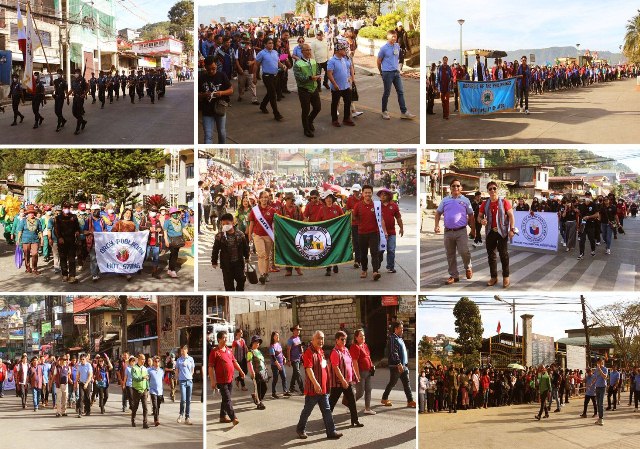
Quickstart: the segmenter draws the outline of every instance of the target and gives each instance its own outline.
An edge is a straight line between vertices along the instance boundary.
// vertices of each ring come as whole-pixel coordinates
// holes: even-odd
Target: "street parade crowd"
[[[221,268],[226,291],[243,291],[250,254],[257,254],[258,269],[257,273],[259,282],[264,285],[269,279],[270,275],[282,271],[275,265],[272,227],[274,215],[281,215],[295,220],[314,223],[338,217],[346,213],[352,213],[352,240],[354,252],[353,268],[361,270],[360,279],[366,279],[369,274],[369,254],[371,259],[372,279],[376,281],[381,278],[380,270],[385,251],[379,251],[380,231],[384,232],[387,241],[386,260],[386,273],[395,273],[396,224],[401,238],[405,234],[398,202],[402,191],[410,192],[416,176],[402,170],[386,174],[382,179],[382,187],[375,193],[378,199],[374,200],[374,188],[368,182],[373,180],[362,177],[364,186],[355,181],[349,190],[342,187],[347,179],[330,176],[325,182],[316,175],[310,178],[280,177],[274,173],[258,172],[247,178],[239,178],[230,170],[219,164],[209,165],[207,173],[202,175],[198,186],[200,217],[199,229],[203,222],[217,232],[214,241],[211,257],[212,266]],[[325,276],[339,273],[339,266],[325,268]],[[381,217],[374,210],[374,201],[381,203]],[[292,276],[294,267],[286,267],[285,276]],[[296,274],[301,277],[304,273],[300,268],[295,268]]]
[[[278,332],[272,331],[268,348],[271,369],[267,368],[267,359],[260,348],[263,342],[259,335],[254,335],[247,344],[241,329],[236,330],[232,338],[226,331],[220,331],[215,335],[217,344],[211,351],[208,358],[208,374],[214,393],[214,398],[221,397],[219,423],[230,423],[234,426],[240,422],[232,403],[235,372],[235,389],[247,393],[246,376],[252,378],[253,390],[250,394],[257,410],[267,410],[264,400],[270,379],[273,401],[299,394],[304,396],[304,404],[296,428],[298,438],[305,439],[309,437],[305,430],[309,418],[316,404],[321,411],[326,433],[328,439],[338,439],[344,435],[336,430],[333,413],[339,399],[349,409],[351,429],[365,426],[358,417],[357,402],[364,397],[364,415],[375,415],[376,411],[371,408],[372,379],[376,371],[363,329],[358,329],[350,336],[343,330],[336,331],[334,343],[326,343],[331,349],[326,353],[325,348],[325,334],[321,331],[314,331],[309,342],[303,342],[300,335],[302,328],[298,325],[289,328],[292,333],[284,348]],[[409,354],[402,338],[404,327],[402,321],[391,323],[387,344],[389,353],[388,358],[389,381],[382,396],[381,404],[388,408],[394,404],[388,399],[392,388],[401,380],[409,408],[416,406],[410,386],[408,362]],[[288,388],[285,366],[290,366],[293,372]],[[277,385],[280,380],[282,385],[282,396],[277,393]],[[353,340],[349,347],[346,340]]]
[[[449,99],[451,94],[454,98],[454,112],[459,111],[459,92],[458,81],[496,81],[516,77],[516,98],[515,105],[521,113],[529,114],[529,95],[542,95],[549,92],[568,91],[582,87],[587,87],[597,84],[635,77],[640,73],[640,69],[637,65],[629,64],[612,65],[605,62],[586,62],[580,65],[577,61],[544,65],[536,65],[527,62],[526,56],[512,62],[496,57],[492,68],[482,62],[480,55],[476,55],[475,62],[469,67],[454,60],[453,66],[448,64],[448,57],[444,56],[438,63],[432,63],[427,76],[427,114],[435,115],[433,108],[437,98],[442,99],[443,119],[449,119]]]
[[[622,198],[616,198],[613,192],[593,198],[592,193],[588,191],[580,197],[573,195],[565,195],[560,198],[533,198],[530,205],[522,196],[516,202],[499,196],[497,183],[491,180],[487,185],[489,199],[483,199],[480,192],[475,193],[472,201],[462,194],[462,185],[460,180],[456,178],[450,181],[450,195],[442,199],[436,211],[434,230],[436,234],[441,233],[440,220],[444,216],[444,246],[448,263],[448,277],[444,284],[451,285],[460,281],[457,256],[462,258],[466,279],[473,279],[472,257],[467,243],[472,239],[474,248],[483,246],[482,227],[485,227],[485,244],[490,270],[490,278],[486,285],[491,286],[498,284],[498,273],[497,262],[499,257],[501,264],[503,281],[502,286],[507,289],[510,285],[509,274],[509,257],[508,244],[519,231],[516,226],[513,211],[546,212],[557,213],[561,243],[567,253],[573,251],[578,241],[578,261],[584,258],[587,241],[589,242],[591,258],[596,256],[596,247],[603,245],[605,255],[610,255],[614,240],[624,233],[624,220],[629,216],[635,218],[638,210],[638,203]]]
[[[107,413],[105,407],[109,398],[109,390],[111,385],[121,390],[121,412],[131,414],[131,426],[136,428],[136,416],[142,407],[142,428],[149,429],[149,415],[156,427],[160,425],[160,409],[165,400],[164,395],[165,389],[173,402],[176,398],[176,387],[180,392],[180,411],[176,422],[191,425],[190,411],[195,365],[194,359],[188,354],[188,346],[183,346],[177,359],[173,353],[167,353],[165,357],[125,353],[113,364],[106,353],[98,354],[81,353],[76,356],[69,353],[58,356],[43,354],[28,357],[27,353],[6,365],[0,358],[0,398],[4,398],[4,392],[14,390],[21,403],[22,409],[32,408],[34,412],[51,410],[57,418],[74,415],[78,418]],[[151,404],[151,414],[147,403]]]
[[[366,19],[352,19],[342,20],[326,18],[313,21],[284,21],[276,23],[227,23],[200,27],[198,48],[202,72],[198,81],[199,109],[202,115],[205,144],[213,143],[214,126],[220,143],[226,143],[226,119],[232,96],[237,92],[237,102],[243,101],[245,93],[263,114],[269,114],[268,105],[277,122],[284,120],[278,102],[284,101],[291,92],[288,87],[289,74],[293,71],[301,110],[300,116],[303,134],[311,139],[315,134],[314,121],[321,109],[320,93],[322,86],[331,93],[331,118],[333,127],[356,126],[355,119],[364,113],[355,107],[359,97],[356,85],[355,57],[358,31],[366,23]],[[396,91],[402,119],[412,119],[416,116],[407,110],[400,71],[406,54],[410,49],[407,34],[401,22],[386,35],[388,43],[381,48],[377,56],[377,68],[382,78],[384,90],[381,105],[382,119],[390,120],[387,104],[393,86]],[[263,81],[266,91],[262,101],[258,100],[256,86],[259,79]],[[342,122],[339,121],[339,102],[343,103]],[[292,49],[289,41],[294,37],[298,44]],[[232,80],[237,80],[237,90],[232,85]]]
[[[171,81],[164,69],[130,69],[128,76],[124,69],[120,75],[114,67],[109,71],[100,71],[97,76],[92,72],[88,82],[79,68],[75,70],[70,81],[64,78],[62,69],[58,69],[52,82],[53,90],[52,96],[57,121],[56,132],[62,131],[67,121],[64,115],[64,104],[71,105],[69,97],[73,95],[72,106],[72,114],[76,121],[76,128],[73,134],[78,134],[85,129],[87,122],[84,118],[84,102],[90,94],[93,104],[99,101],[103,110],[107,99],[111,105],[114,100],[119,101],[121,90],[123,101],[126,101],[127,91],[132,105],[136,99],[141,102],[145,96],[145,91],[152,104],[165,96],[167,83]],[[31,105],[34,116],[33,130],[43,126],[44,118],[40,113],[41,108],[47,104],[44,75],[35,74],[33,91],[31,95]],[[25,117],[19,110],[20,104],[24,105],[27,92],[18,75],[13,73],[9,93],[11,100],[13,115],[11,126],[17,126],[22,123]]]
[[[73,202],[64,202],[60,205],[40,204],[24,204],[8,195],[0,204],[0,223],[3,227],[3,234],[7,244],[15,247],[17,269],[24,267],[25,275],[40,275],[43,264],[53,263],[54,272],[61,275],[61,281],[76,285],[79,281],[76,277],[78,271],[89,270],[94,283],[104,274],[100,272],[97,261],[94,237],[95,233],[110,232],[130,232],[149,231],[145,257],[151,259],[152,267],[150,275],[154,278],[161,279],[160,256],[166,254],[168,259],[166,274],[170,278],[177,278],[179,249],[189,240],[193,240],[193,211],[183,208],[151,205],[147,207],[140,204],[117,207],[114,202],[95,203]],[[126,275],[127,282],[132,279],[132,275]]]
[[[456,414],[458,410],[482,409],[520,404],[540,404],[539,412],[535,415],[535,419],[547,418],[555,401],[554,413],[560,413],[565,405],[571,400],[580,401],[579,397],[583,396],[583,410],[579,417],[587,419],[590,402],[593,407],[592,418],[597,417],[596,425],[603,425],[604,411],[615,411],[625,402],[637,412],[640,399],[640,368],[636,366],[628,369],[620,369],[615,366],[607,369],[604,359],[599,359],[594,367],[587,367],[586,373],[581,370],[563,369],[556,364],[525,367],[514,369],[495,369],[491,367],[465,369],[454,365],[433,367],[425,366],[420,373],[418,385],[419,399],[419,413],[433,413],[445,411]]]

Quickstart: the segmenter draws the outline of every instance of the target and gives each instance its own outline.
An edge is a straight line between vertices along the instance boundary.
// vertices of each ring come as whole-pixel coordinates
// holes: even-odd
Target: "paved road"
[[[179,277],[175,279],[169,278],[166,274],[167,261],[168,257],[165,253],[160,259],[160,266],[162,270],[162,279],[151,278],[151,263],[146,261],[142,274],[133,276],[128,283],[124,276],[113,274],[101,275],[101,280],[92,283],[88,261],[85,269],[77,272],[78,284],[62,283],[61,275],[54,272],[53,261],[46,263],[40,256],[38,267],[41,275],[37,276],[23,272],[25,268],[16,269],[14,261],[15,246],[9,246],[3,239],[0,243],[0,291],[7,292],[22,292],[27,290],[33,292],[115,292],[127,290],[150,292],[174,291],[189,292],[194,292],[194,259],[191,253],[191,249],[182,248],[177,262],[182,266],[177,272]]]
[[[614,412],[605,411],[603,427],[594,425],[595,418],[591,418],[593,409],[591,405],[588,411],[589,418],[579,418],[582,411],[583,397],[574,398],[557,413],[551,413],[550,418],[537,421],[533,417],[538,411],[539,405],[518,405],[495,408],[460,411],[454,415],[443,412],[418,415],[419,437],[419,448],[424,449],[430,448],[451,449],[471,446],[484,449],[501,449],[514,446],[528,448],[544,446],[556,449],[595,449],[605,447],[620,449],[640,447],[640,432],[638,428],[638,413],[633,413],[633,408],[626,405],[625,397],[629,398],[627,393],[623,393],[622,405]]]
[[[400,208],[403,219],[405,233],[403,237],[397,235],[396,260],[396,274],[386,273],[386,257],[380,271],[382,278],[376,282],[372,281],[371,272],[366,280],[359,279],[360,269],[354,269],[351,264],[341,265],[338,274],[334,274],[330,277],[325,277],[325,269],[303,269],[304,276],[299,276],[294,273],[292,277],[284,277],[285,270],[281,269],[280,273],[271,273],[269,282],[264,285],[246,283],[245,288],[249,291],[325,291],[327,287],[327,282],[331,282],[331,289],[335,291],[367,290],[376,291],[382,290],[405,291],[415,291],[417,270],[416,263],[416,200],[414,196],[407,196],[400,199]],[[205,234],[199,236],[198,247],[199,291],[223,291],[222,273],[219,268],[214,270],[211,265],[211,251],[215,234],[211,229],[206,229]],[[257,256],[251,255],[252,262],[257,267]]]
[[[0,129],[2,129],[2,144],[19,145],[94,144],[107,145],[156,144],[193,144],[193,123],[194,117],[193,82],[181,82],[167,87],[165,97],[152,105],[148,96],[132,105],[128,96],[110,104],[107,98],[104,109],[100,109],[100,101],[93,104],[90,94],[85,102],[85,118],[88,122],[85,131],[78,135],[73,134],[76,122],[72,114],[71,107],[65,104],[63,114],[67,121],[63,131],[56,133],[57,118],[54,111],[54,101],[48,97],[46,106],[40,112],[45,119],[42,126],[37,129],[32,129],[34,121],[30,101],[20,107],[21,113],[25,116],[24,123],[11,127],[13,116],[10,104],[5,106],[5,113],[0,115]]]
[[[596,256],[591,258],[588,239],[586,244],[585,259],[577,261],[578,249],[568,252],[561,245],[557,253],[540,253],[509,247],[511,290],[565,291],[640,291],[640,277],[637,272],[640,265],[640,254],[637,249],[640,242],[640,218],[633,219],[629,218],[624,221],[626,234],[620,235],[613,242],[610,255],[606,255],[604,243],[596,247]],[[459,269],[462,274],[460,282],[451,286],[445,286],[444,282],[448,276],[446,257],[443,250],[442,235],[433,234],[433,216],[431,212],[425,219],[421,236],[420,268],[421,290],[429,291],[442,289],[447,291],[474,290],[493,290],[498,291],[501,287],[501,280],[495,287],[486,287],[486,283],[490,278],[485,247],[475,248],[469,243],[474,273],[472,280],[466,280],[461,259],[459,258]]]
[[[640,113],[640,91],[636,87],[636,79],[628,79],[620,81],[599,84],[573,90],[548,93],[538,96],[529,96],[530,115],[526,115],[513,111],[484,116],[460,116],[456,113],[451,115],[449,120],[442,120],[442,104],[438,101],[434,110],[435,115],[429,115],[426,122],[427,144],[500,143],[529,144],[587,143],[592,144],[632,144],[637,142],[637,130]],[[451,99],[451,111],[453,111],[453,99]]]
[[[304,402],[304,397],[298,394],[288,398],[272,399],[270,385],[264,401],[266,407],[264,411],[256,410],[250,396],[254,386],[250,380],[247,383],[248,392],[242,392],[235,388],[233,392],[233,405],[240,423],[236,427],[219,423],[220,396],[211,394],[209,389],[207,396],[207,449],[215,449],[249,447],[262,449],[299,447],[324,448],[348,447],[352,449],[415,448],[416,422],[416,409],[406,408],[406,399],[400,381],[388,397],[393,403],[392,407],[381,406],[380,400],[389,377],[388,368],[382,368],[377,370],[373,379],[372,408],[378,415],[363,415],[364,399],[360,400],[357,405],[360,422],[364,424],[364,428],[350,428],[350,417],[348,409],[337,403],[333,415],[338,431],[345,435],[338,441],[327,440],[320,412],[316,407],[310,416],[307,427],[308,440],[297,440],[296,427]],[[415,390],[414,371],[412,370],[411,380],[412,390]],[[277,388],[278,394],[283,391],[280,383]],[[292,377],[289,369],[287,380]]]
[[[396,94],[393,88],[388,107],[392,118],[388,121],[381,119],[382,80],[380,76],[366,73],[356,73],[356,82],[360,99],[356,104],[357,110],[365,112],[354,120],[357,126],[336,128],[332,126],[330,113],[331,93],[323,87],[321,91],[321,112],[314,122],[316,130],[314,138],[304,137],[300,116],[300,106],[293,72],[290,72],[288,86],[291,93],[278,103],[278,109],[285,119],[281,122],[276,122],[273,118],[273,114],[263,114],[256,105],[251,104],[251,99],[245,95],[243,102],[237,103],[237,93],[232,98],[232,106],[227,114],[227,144],[292,144],[296,143],[313,144],[414,144],[420,143],[419,91],[420,85],[418,80],[403,78],[405,100],[409,111],[417,115],[414,120],[401,120]],[[264,97],[265,91],[263,82],[258,80],[257,91],[259,102]],[[202,143],[204,138],[200,119],[198,129],[198,142]],[[237,91],[237,82],[232,80],[234,87]],[[214,133],[214,144],[218,135]]]
[[[194,425],[177,424],[176,420],[179,412],[179,393],[177,402],[173,403],[167,394],[165,402],[160,409],[160,426],[154,428],[150,402],[148,406],[151,428],[146,430],[142,428],[142,410],[140,406],[136,419],[138,427],[132,428],[130,424],[130,414],[121,412],[121,388],[111,386],[109,398],[105,408],[105,414],[101,416],[99,408],[94,403],[91,416],[79,419],[71,413],[68,417],[55,418],[55,410],[50,407],[34,412],[29,394],[26,410],[21,408],[20,400],[13,391],[5,392],[4,398],[0,399],[0,414],[2,421],[2,449],[23,449],[28,441],[28,447],[35,449],[46,449],[71,446],[77,441],[94,442],[99,446],[112,445],[118,440],[123,447],[133,447],[141,449],[201,449],[203,444],[202,430],[203,422],[203,407],[200,401],[200,387],[193,395],[191,405],[191,419]]]

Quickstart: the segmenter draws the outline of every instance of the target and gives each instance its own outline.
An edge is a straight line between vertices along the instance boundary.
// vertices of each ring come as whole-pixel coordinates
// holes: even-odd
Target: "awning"
[[[128,343],[132,343],[137,342],[151,340],[155,340],[159,337],[155,336],[151,336],[153,337],[148,337],[140,338],[136,339],[128,340]]]

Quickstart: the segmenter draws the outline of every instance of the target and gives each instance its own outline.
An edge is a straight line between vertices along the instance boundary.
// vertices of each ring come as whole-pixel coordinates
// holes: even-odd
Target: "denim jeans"
[[[335,426],[331,412],[329,402],[329,394],[321,394],[312,396],[306,395],[304,406],[299,419],[296,430],[304,433],[308,419],[315,406],[318,405],[322,414],[323,419],[327,436],[335,434],[336,432]]]
[[[202,116],[202,122],[204,133],[204,144],[213,144],[213,133],[214,123],[216,128],[218,136],[218,144],[222,144],[226,143],[226,114],[222,116],[215,115],[211,116]]]
[[[399,106],[402,113],[406,113],[407,109],[405,102],[403,86],[400,73],[397,69],[396,71],[383,71],[382,76],[384,89],[382,99],[382,112],[387,111],[388,101],[391,91],[391,86],[393,85],[397,94]]]
[[[279,376],[282,380],[283,392],[287,392],[287,384],[286,373],[285,369],[279,370],[276,365],[271,365],[273,377],[272,384],[272,394],[276,394],[276,388],[278,381]]]
[[[179,382],[181,395],[180,404],[180,410],[179,414],[185,416],[185,418],[190,418],[190,404],[191,400],[193,380],[181,380]]]
[[[33,404],[34,410],[36,410],[39,408],[39,404],[40,398],[41,389],[36,388],[32,388]]]
[[[293,361],[292,359],[291,364],[293,372],[290,383],[290,387],[294,390],[297,383],[301,393],[304,392],[303,378],[300,369],[302,365],[302,360]]]
[[[423,413],[426,409],[426,393],[419,392],[418,395],[418,404],[419,408],[418,412],[421,413]]]
[[[387,250],[386,269],[395,269],[395,261],[396,239],[396,235],[387,235]],[[381,251],[380,256],[380,262],[382,263],[383,256],[385,251]]]
[[[95,247],[92,247],[89,253],[90,261],[90,268],[92,276],[98,276],[100,273],[99,268],[97,263],[97,259],[95,251]]]
[[[395,386],[399,378],[403,385],[406,398],[408,402],[413,401],[413,396],[409,380],[409,370],[405,367],[403,371],[399,372],[396,366],[394,366],[389,368],[390,374],[390,379],[386,387],[382,397],[383,400],[387,400],[391,391]]]
[[[598,414],[599,419],[603,419],[604,411],[604,399],[606,388],[607,387],[596,387],[596,398]]]
[[[559,395],[558,390],[557,388],[553,387],[551,396],[549,399],[549,409],[550,409],[553,402],[554,399],[556,402],[556,408],[559,409],[560,409]]]
[[[159,265],[159,249],[161,249],[157,246],[152,246],[148,245],[147,248],[146,258],[150,257],[152,261],[153,267],[158,267]]]
[[[601,234],[604,241],[606,245],[606,249],[610,249],[611,247],[612,240],[613,234],[613,230],[611,226],[607,223],[602,223],[600,224],[601,228]]]

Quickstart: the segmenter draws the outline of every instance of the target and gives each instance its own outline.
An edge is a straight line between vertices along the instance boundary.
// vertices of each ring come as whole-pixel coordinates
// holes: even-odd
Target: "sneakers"
[[[408,401],[407,403],[407,407],[410,408],[416,408],[416,402],[414,401]]]
[[[265,275],[261,275],[259,278],[259,282],[263,285],[265,284],[266,280],[266,279]]]
[[[577,258],[577,260],[582,260],[584,256],[584,254],[582,253],[580,253]]]
[[[68,278],[68,283],[71,284],[77,284],[78,282],[78,280],[74,277],[72,276]]]
[[[356,118],[363,114],[365,112],[360,111],[356,111],[352,113],[352,118]]]
[[[591,254],[592,257],[595,257],[596,253],[595,251],[592,251]]]
[[[417,116],[416,115],[411,113],[408,111],[407,111],[403,113],[402,112],[400,118],[403,119],[413,119]]]
[[[363,412],[363,414],[368,415],[374,415],[377,413],[374,410],[370,409],[365,409]]]
[[[178,415],[180,416],[178,417],[176,422],[179,424],[183,422],[183,417],[182,415]]]
[[[524,112],[527,116],[529,113],[528,108],[527,110],[526,108]]]
[[[386,272],[389,273],[396,273],[396,270],[392,268],[391,269],[387,269]]]
[[[184,422],[184,424],[188,425],[192,425],[192,423],[190,419],[191,418],[186,418]],[[234,425],[238,423],[235,422],[236,421],[238,420],[234,420],[234,424]]]
[[[564,247],[566,247],[567,246],[565,242],[563,240],[562,245]]]
[[[601,426],[605,425],[604,424],[602,419],[597,419],[599,420],[596,420],[594,424]]]
[[[610,249],[606,249],[606,254],[609,255],[611,254],[611,250]]]
[[[391,401],[382,399],[381,402],[381,404],[388,407],[392,406],[392,405]]]
[[[382,118],[385,120],[390,120],[390,115],[388,111],[383,111],[382,114]]]

